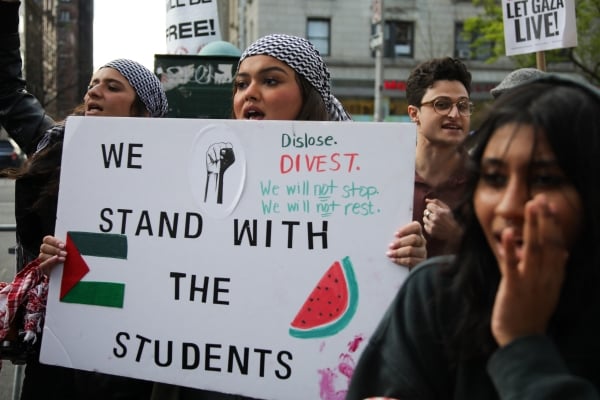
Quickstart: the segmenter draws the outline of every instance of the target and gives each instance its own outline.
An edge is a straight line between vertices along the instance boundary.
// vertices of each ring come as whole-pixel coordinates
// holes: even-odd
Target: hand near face
[[[532,334],[543,334],[558,302],[565,275],[565,267],[568,256],[567,248],[560,225],[556,217],[553,207],[544,195],[538,195],[526,203],[525,210],[522,245],[515,229],[511,227],[503,230],[501,239],[502,243],[499,266],[502,275],[493,310],[491,326],[493,335],[500,346],[504,346],[516,338]]]
[[[462,228],[455,219],[451,208],[439,199],[425,199],[426,203],[426,206],[423,217],[423,225],[425,230],[431,237],[442,240],[448,241],[453,244],[457,242],[462,235]]]
[[[394,240],[390,244],[386,256],[392,260],[396,264],[410,268],[425,260],[427,256],[426,245],[426,239],[422,236],[421,225],[416,221],[412,221],[399,229],[394,236]]]

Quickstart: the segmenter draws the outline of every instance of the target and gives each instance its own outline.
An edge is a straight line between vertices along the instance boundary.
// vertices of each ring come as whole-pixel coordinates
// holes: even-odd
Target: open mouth
[[[524,244],[523,238],[521,236],[517,236],[512,239],[514,250],[514,256],[518,260],[522,260],[524,248],[523,246]],[[505,248],[502,241],[502,233],[500,232],[494,235],[500,254],[506,256],[505,252]]]
[[[454,124],[445,124],[441,127],[444,129],[455,130],[461,130],[462,132],[462,127],[458,125]]]
[[[100,106],[94,103],[87,104],[86,115],[91,114],[96,114],[102,112],[103,110]]]
[[[244,117],[245,119],[254,120],[260,120],[264,119],[265,115],[264,113],[256,109],[249,109],[244,112]]]

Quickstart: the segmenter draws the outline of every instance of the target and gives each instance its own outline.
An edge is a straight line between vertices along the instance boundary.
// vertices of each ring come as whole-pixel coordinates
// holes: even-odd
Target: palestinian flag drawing
[[[64,264],[60,293],[60,301],[63,302],[110,307],[123,308],[125,287],[125,283],[88,281],[82,280],[90,269],[83,256],[100,257],[118,259],[127,259],[127,236],[123,235],[73,231],[68,231],[66,245],[67,257]]]

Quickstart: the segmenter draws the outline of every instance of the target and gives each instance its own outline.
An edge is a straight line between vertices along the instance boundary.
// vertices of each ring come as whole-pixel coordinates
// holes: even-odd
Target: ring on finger
[[[424,215],[426,218],[430,218],[429,217],[431,213],[431,211],[427,209],[425,209],[424,211]]]

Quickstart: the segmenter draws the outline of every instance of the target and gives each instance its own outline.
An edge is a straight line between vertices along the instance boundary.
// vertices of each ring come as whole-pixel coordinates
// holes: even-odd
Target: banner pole
[[[543,51],[540,51],[536,52],[536,68],[542,71],[546,71],[546,67],[545,52]]]

